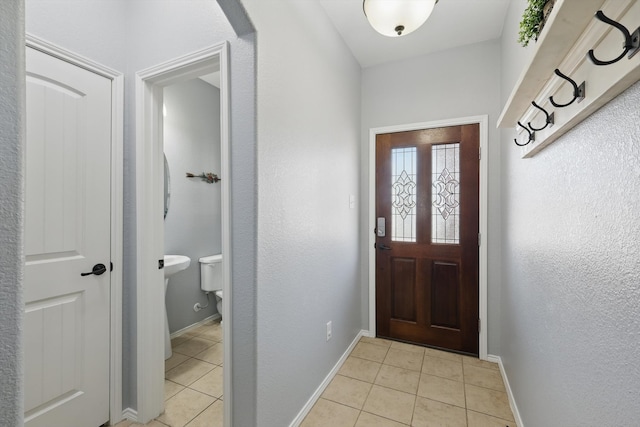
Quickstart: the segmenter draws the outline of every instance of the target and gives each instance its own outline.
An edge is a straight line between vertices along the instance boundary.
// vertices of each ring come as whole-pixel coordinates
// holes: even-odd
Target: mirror
[[[166,155],[164,155],[164,218],[166,219],[167,214],[169,209],[170,197],[170,177],[169,168],[167,160]]]

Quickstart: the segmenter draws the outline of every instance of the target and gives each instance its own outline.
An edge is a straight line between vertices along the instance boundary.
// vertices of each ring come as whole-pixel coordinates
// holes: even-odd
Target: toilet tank
[[[201,289],[206,292],[210,292],[222,290],[223,281],[222,270],[222,254],[218,254],[216,255],[207,256],[199,259],[201,271]]]

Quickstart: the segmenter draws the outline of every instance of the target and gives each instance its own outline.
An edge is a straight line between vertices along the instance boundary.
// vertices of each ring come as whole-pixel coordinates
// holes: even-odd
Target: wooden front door
[[[479,125],[474,124],[376,135],[376,324],[378,336],[478,355],[479,255]]]
[[[24,314],[25,391],[24,406],[25,427],[97,427],[109,420],[111,193],[111,80],[34,49],[27,47],[26,58],[27,77],[26,102],[26,162]]]

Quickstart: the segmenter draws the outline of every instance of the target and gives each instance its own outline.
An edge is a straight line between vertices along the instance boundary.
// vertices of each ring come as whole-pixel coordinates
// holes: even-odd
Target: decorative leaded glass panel
[[[459,143],[452,144],[432,145],[432,243],[459,244],[460,234],[460,207],[459,203],[460,197],[460,184]]]
[[[417,154],[416,147],[409,147],[407,148],[395,148],[391,150],[391,163],[392,211],[391,215],[392,229],[391,237],[392,241],[412,242],[416,242],[416,222],[417,166]]]

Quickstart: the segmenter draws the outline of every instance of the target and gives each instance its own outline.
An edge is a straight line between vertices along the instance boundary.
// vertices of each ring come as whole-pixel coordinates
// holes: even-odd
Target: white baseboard
[[[326,388],[338,372],[341,367],[362,336],[369,336],[369,331],[361,330],[357,335],[330,372],[316,390],[288,427],[298,427],[318,400]]]
[[[517,425],[519,427],[524,427],[517,405],[510,386],[509,382],[502,360],[500,356],[492,355],[488,355],[487,360],[498,364],[500,369],[508,396],[511,409]]]
[[[137,411],[132,409],[133,408],[127,408],[123,411],[122,416],[122,418],[128,420],[135,422],[137,421]]]
[[[182,335],[193,329],[194,329],[212,320],[216,320],[221,318],[221,315],[218,313],[215,314],[206,318],[201,321],[188,326],[170,334],[170,338],[172,339]]]

